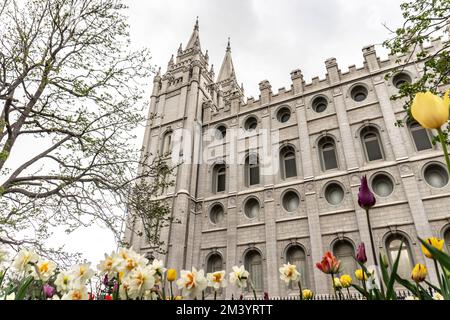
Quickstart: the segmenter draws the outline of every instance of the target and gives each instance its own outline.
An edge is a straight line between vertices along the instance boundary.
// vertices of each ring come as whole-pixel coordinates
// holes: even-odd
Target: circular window
[[[356,85],[351,91],[351,96],[354,101],[359,102],[360,102],[366,99],[368,95],[368,91],[367,88],[361,85]]]
[[[396,88],[400,89],[402,85],[403,85],[407,83],[412,83],[412,79],[411,78],[408,74],[404,73],[398,73],[393,77],[392,82]]]
[[[435,188],[441,188],[447,185],[449,179],[448,174],[444,167],[438,164],[430,164],[425,168],[424,172],[424,176],[427,183],[431,186]]]
[[[293,212],[296,211],[299,206],[300,201],[299,197],[297,193],[293,191],[287,191],[283,196],[282,200],[282,204],[284,209],[289,212]]]
[[[251,219],[256,218],[259,213],[260,209],[260,205],[258,200],[254,198],[250,198],[250,199],[246,201],[244,208],[244,212],[247,217]]]
[[[257,119],[253,117],[251,117],[247,119],[244,126],[247,131],[255,130],[257,127]]]
[[[216,130],[215,135],[216,139],[220,140],[225,138],[226,136],[226,127],[222,125],[216,128]]]
[[[211,223],[216,224],[220,223],[223,219],[225,214],[222,205],[218,204],[217,204],[213,206],[210,211],[210,219]]]
[[[286,123],[290,119],[291,115],[291,112],[289,108],[285,107],[283,107],[278,111],[277,116],[278,121],[282,123]]]
[[[313,100],[312,107],[315,112],[320,113],[326,110],[328,105],[328,102],[326,98],[322,97],[318,97]]]
[[[325,197],[328,203],[333,205],[337,205],[339,204],[343,201],[344,195],[344,191],[343,189],[339,184],[335,183],[331,183],[326,187],[325,192]]]
[[[379,174],[374,177],[372,181],[372,188],[375,193],[379,196],[382,197],[386,197],[390,195],[393,191],[394,186],[392,180],[388,176],[383,174]]]

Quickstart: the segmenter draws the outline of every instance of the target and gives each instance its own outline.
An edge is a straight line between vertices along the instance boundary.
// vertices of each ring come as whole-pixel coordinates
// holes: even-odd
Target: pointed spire
[[[182,43],[180,43],[180,45],[178,49],[178,54],[181,54],[183,50],[182,47]]]
[[[198,15],[197,17],[193,32],[189,40],[185,50],[196,47],[201,51],[200,47],[199,30]]]
[[[174,64],[174,56],[173,53],[168,63],[169,67],[170,66]]]
[[[235,78],[234,66],[232,61],[231,52],[230,38],[228,38],[228,42],[224,59],[222,63],[222,65],[219,72],[217,82],[220,82],[232,78],[236,79]]]

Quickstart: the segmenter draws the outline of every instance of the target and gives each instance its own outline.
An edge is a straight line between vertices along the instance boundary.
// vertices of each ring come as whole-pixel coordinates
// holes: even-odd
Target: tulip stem
[[[436,259],[433,259],[433,260],[435,267],[436,271],[439,284],[441,290],[443,290],[443,287],[441,279],[438,265]]]
[[[300,300],[303,300],[303,295],[301,283],[302,282],[298,281],[298,285],[300,293]]]
[[[334,293],[335,297],[337,296],[336,292],[336,288],[334,280],[334,275],[335,274],[331,273],[331,277]]]
[[[170,293],[171,297],[170,300],[174,300],[173,289],[172,281],[170,281]]]
[[[444,155],[446,162],[449,175],[450,173],[450,161],[447,147],[447,143],[445,139],[444,135],[440,127],[436,130],[438,131],[438,136],[443,149]]]

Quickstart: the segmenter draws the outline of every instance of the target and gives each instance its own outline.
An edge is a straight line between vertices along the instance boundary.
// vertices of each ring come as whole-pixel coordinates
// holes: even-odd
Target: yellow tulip
[[[349,288],[352,283],[352,279],[350,275],[345,274],[340,277],[340,282],[343,288]]]
[[[427,243],[436,249],[440,251],[443,251],[444,241],[443,239],[439,239],[435,237],[432,237],[425,240]],[[422,251],[427,258],[434,259],[433,255],[431,254],[427,248],[423,245],[422,246]]]
[[[168,269],[167,274],[167,280],[170,282],[172,282],[176,280],[177,276],[177,271],[174,269]]]
[[[425,266],[421,264],[416,264],[411,273],[411,278],[417,283],[424,281],[427,275],[427,270]]]
[[[450,99],[449,95],[450,91],[449,89],[442,98],[430,92],[421,93],[417,93],[413,101],[411,108],[411,113],[414,118],[422,127],[430,129],[440,129],[440,127],[448,121],[449,115]]]
[[[364,281],[362,280],[367,281],[368,279],[368,275],[362,270],[364,269],[357,269],[355,272],[355,277],[360,281]]]
[[[313,298],[314,294],[311,290],[307,289],[305,289],[302,291],[303,299],[307,300],[311,300]]]
[[[334,287],[337,289],[342,288],[342,285],[339,278],[335,277],[334,280]]]

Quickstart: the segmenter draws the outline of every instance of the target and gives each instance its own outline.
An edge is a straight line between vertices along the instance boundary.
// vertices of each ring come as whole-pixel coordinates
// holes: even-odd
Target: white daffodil
[[[12,267],[18,271],[21,272],[26,271],[30,271],[31,269],[32,264],[35,264],[38,260],[38,255],[33,251],[25,249],[22,249],[16,256],[13,262]]]
[[[90,263],[83,263],[85,264],[80,264],[72,266],[71,270],[71,274],[73,278],[72,281],[73,284],[76,284],[77,282],[82,286],[90,279],[91,279],[94,274],[94,272],[90,267]]]
[[[419,300],[419,298],[415,296],[409,296],[404,299],[406,300]]]
[[[247,271],[243,265],[239,266],[241,267],[235,266],[231,269],[234,271],[230,273],[230,283],[231,283],[242,289],[247,287],[247,281],[249,276],[249,272]]]
[[[50,277],[54,275],[57,266],[54,262],[50,261],[45,261],[39,260],[35,266],[34,265],[33,275],[36,280],[41,280],[45,282],[49,280]]]
[[[128,274],[126,282],[128,285],[127,292],[129,297],[134,299],[135,298],[141,298],[145,291],[153,288],[155,284],[155,271],[148,266],[144,268],[139,266],[133,270]]]
[[[154,259],[152,263],[148,266],[155,271],[155,277],[156,283],[159,283],[167,269],[164,266],[164,264],[162,260],[160,260]]]
[[[207,280],[204,275],[204,270],[198,270],[193,266],[192,271],[182,270],[181,271],[180,277],[177,281],[178,288],[183,290],[183,295],[187,296],[196,297],[201,297],[202,291],[206,289],[207,285]]]
[[[207,274],[208,286],[213,288],[214,290],[218,290],[227,286],[227,283],[225,277],[225,271],[223,270],[221,271],[219,271]]]
[[[119,271],[119,266],[122,261],[117,254],[113,253],[109,255],[105,254],[105,259],[101,261],[100,262],[97,266],[97,269],[100,273],[100,275],[107,275],[109,279],[115,276],[116,276]]]
[[[433,295],[433,300],[444,300],[443,296],[438,292],[435,292]]]
[[[289,263],[285,264],[281,267],[279,269],[280,275],[280,279],[284,281],[287,285],[291,281],[295,282],[296,281],[300,278],[300,274],[297,270],[296,266]]]
[[[84,287],[80,287],[82,288],[73,288],[67,292],[67,293],[62,296],[61,300],[88,300],[89,296],[88,297],[87,289]]]
[[[143,297],[144,300],[156,300],[160,297],[159,296],[155,291],[150,290],[146,290]]]
[[[62,271],[60,272],[59,272],[54,283],[56,285],[57,291],[61,293],[65,293],[69,291],[72,286],[72,283],[73,277],[72,273],[66,271]]]
[[[139,266],[139,267],[143,268],[147,265],[148,261],[145,257],[137,253],[131,248],[129,249],[125,248],[121,248],[119,251],[118,255],[121,260],[118,266],[118,271],[123,273],[126,274],[134,269]]]

